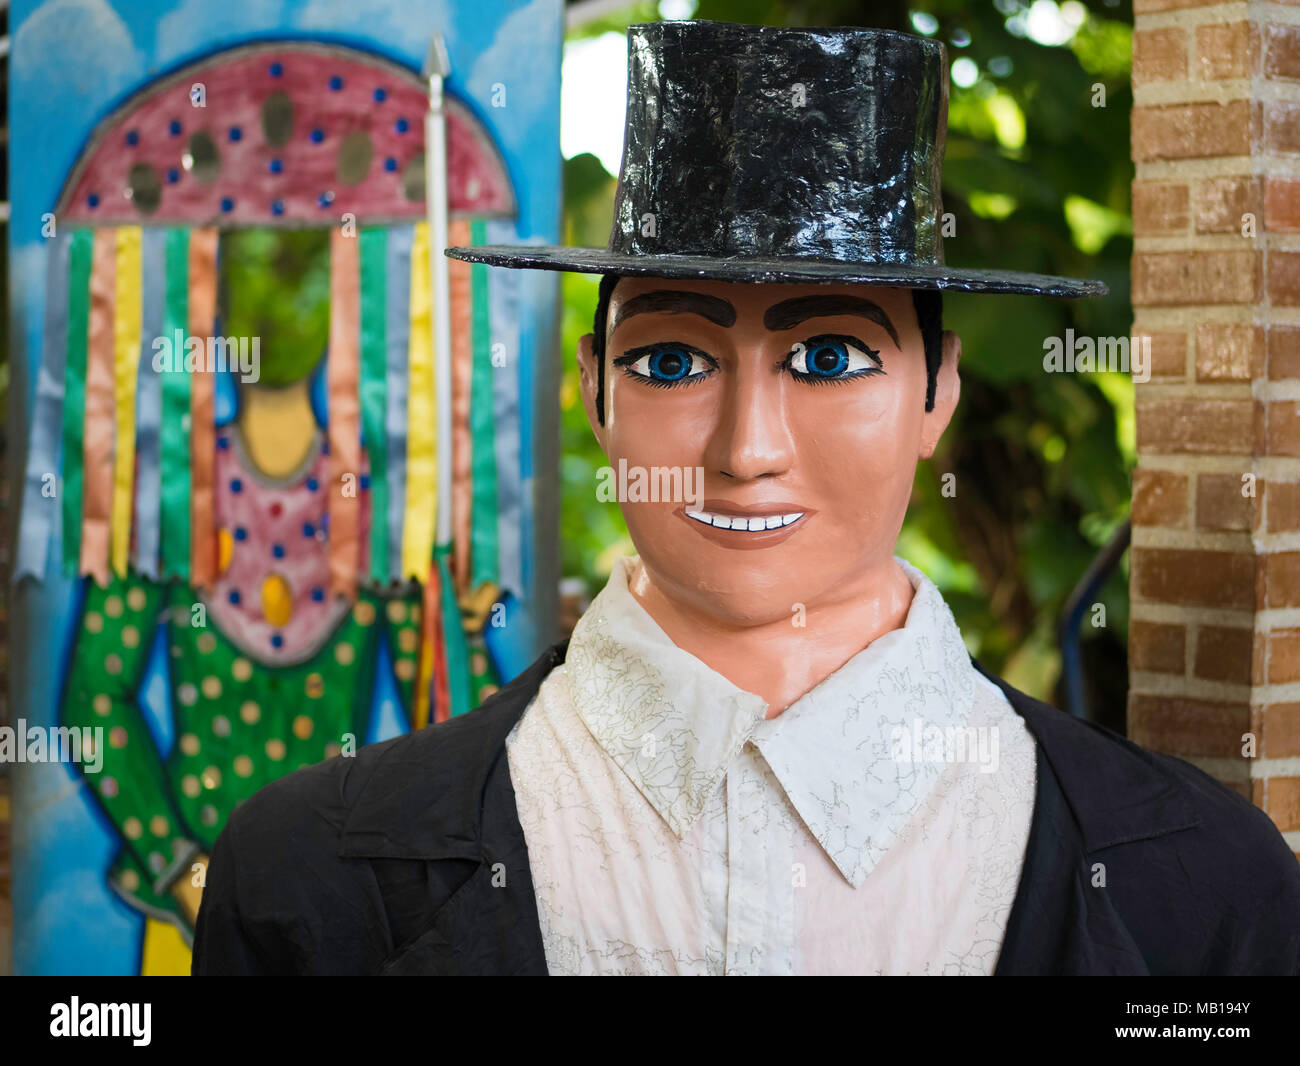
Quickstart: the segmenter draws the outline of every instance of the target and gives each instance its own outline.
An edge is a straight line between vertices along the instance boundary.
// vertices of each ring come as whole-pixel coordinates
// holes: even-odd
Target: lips
[[[742,504],[720,499],[707,499],[698,507],[680,507],[674,512],[706,539],[725,547],[742,550],[769,547],[787,538],[804,525],[813,512],[792,502],[781,501],[765,504]]]
[[[804,512],[795,512],[780,514],[748,516],[717,513],[706,511],[685,511],[686,517],[698,522],[716,528],[750,532],[754,532],[786,526],[802,518]]]

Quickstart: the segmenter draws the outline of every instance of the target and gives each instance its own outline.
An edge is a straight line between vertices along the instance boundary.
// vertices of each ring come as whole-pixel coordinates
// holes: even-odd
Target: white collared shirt
[[[550,673],[507,739],[509,768],[528,851],[548,969],[553,974],[992,974],[1023,865],[1036,788],[1036,743],[1001,691],[974,670],[950,609],[922,572],[899,560],[915,591],[905,625],[879,638],[771,721],[763,698],[739,688],[671,641],[627,588],[636,557],[622,558],[572,634],[565,662]]]

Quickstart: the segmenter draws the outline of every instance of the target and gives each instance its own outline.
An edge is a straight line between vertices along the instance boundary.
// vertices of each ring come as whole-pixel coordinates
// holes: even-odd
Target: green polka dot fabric
[[[115,889],[141,911],[180,916],[170,888],[198,857],[207,855],[234,807],[284,773],[358,748],[364,741],[372,700],[381,634],[387,634],[396,684],[408,714],[414,690],[420,625],[418,589],[389,601],[364,590],[335,630],[308,660],[291,666],[264,666],[204,619],[193,590],[178,581],[164,587],[129,576],[102,588],[87,580],[82,618],[62,703],[62,725],[103,729],[103,759],[100,773],[83,772],[90,789],[122,842],[109,877]],[[136,698],[159,625],[165,628],[174,740],[169,750],[161,752]]]

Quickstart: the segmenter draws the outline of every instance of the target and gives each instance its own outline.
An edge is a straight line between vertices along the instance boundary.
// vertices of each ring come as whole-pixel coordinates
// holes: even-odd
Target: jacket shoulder
[[[381,749],[409,746],[409,735],[359,749],[354,757],[341,755],[291,773],[261,788],[233,811],[213,847],[196,925],[192,973],[197,974],[254,974],[366,973],[383,957],[384,931],[379,895],[365,863],[340,857],[340,842],[352,810],[385,753]],[[351,928],[347,939],[336,939],[341,916]]]
[[[1034,733],[1079,827],[1093,878],[1100,882],[1154,973],[1300,973],[1300,864],[1270,816],[1233,790],[1182,758],[1147,749],[1102,726],[1082,720],[1032,698],[986,673],[1004,692]]]
[[[476,854],[475,832],[484,783],[500,759],[505,737],[549,669],[563,658],[564,646],[557,646],[473,712],[297,770],[261,788],[234,810],[213,847],[195,931],[192,973],[374,973],[399,944],[407,926],[419,920],[412,902],[418,882],[437,880],[415,868],[421,860],[462,859],[444,872],[452,889]],[[394,899],[400,912],[394,922]]]

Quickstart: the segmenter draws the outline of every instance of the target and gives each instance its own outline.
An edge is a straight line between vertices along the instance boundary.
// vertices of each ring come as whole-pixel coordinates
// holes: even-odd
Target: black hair
[[[927,374],[926,411],[933,411],[937,382],[937,377],[942,358],[942,294],[939,290],[913,289],[912,294],[917,320],[923,340]],[[605,274],[600,281],[594,318],[592,350],[598,371],[596,411],[599,424],[604,425],[604,405],[605,355],[607,323],[610,298],[621,275]]]

